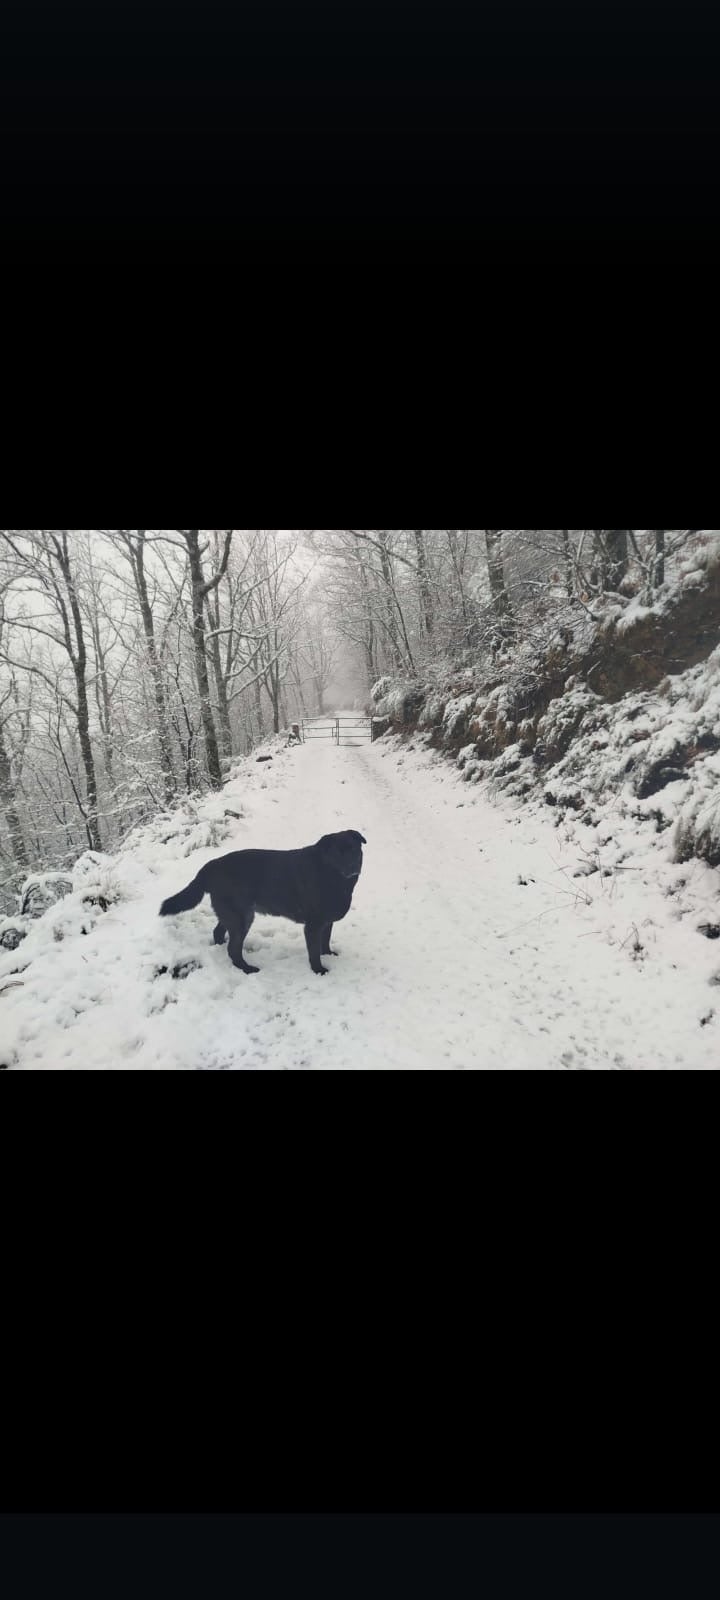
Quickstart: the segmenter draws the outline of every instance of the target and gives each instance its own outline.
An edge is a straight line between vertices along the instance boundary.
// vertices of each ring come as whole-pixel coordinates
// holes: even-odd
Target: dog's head
[[[351,880],[359,878],[363,864],[362,848],[367,842],[360,832],[349,831],[323,837],[316,847],[323,861],[343,877]]]

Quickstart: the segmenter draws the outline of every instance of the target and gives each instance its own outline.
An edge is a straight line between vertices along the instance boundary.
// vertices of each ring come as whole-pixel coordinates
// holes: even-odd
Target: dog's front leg
[[[322,950],[321,951],[323,929],[321,925],[315,924],[308,924],[305,928],[305,935],[312,971],[318,975],[327,975],[328,969],[323,966],[321,958]]]

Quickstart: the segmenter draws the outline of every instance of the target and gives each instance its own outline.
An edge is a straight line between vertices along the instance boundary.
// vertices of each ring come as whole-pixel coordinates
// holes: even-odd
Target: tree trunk
[[[75,650],[70,651],[75,676],[77,695],[77,720],[82,759],[85,775],[87,798],[86,828],[90,849],[98,853],[103,850],[99,819],[99,805],[97,781],[90,731],[90,720],[87,687],[87,652],[80,608],[71,565],[67,540],[67,533],[62,533],[62,552],[59,559],[68,595],[75,633]]]
[[[446,530],[449,550],[456,578],[462,613],[463,635],[462,633],[463,644],[474,642],[473,635],[475,625],[469,618],[464,579],[464,564],[461,560],[458,542],[458,530]]]
[[[618,590],[628,570],[628,530],[595,530],[595,548],[597,556],[597,571],[593,571],[593,580],[599,583],[600,588],[605,591],[614,592]]]
[[[280,694],[279,671],[277,664],[270,669],[270,676],[269,691],[272,705],[273,715],[273,728],[275,735],[279,734],[280,728]]]
[[[628,568],[628,530],[610,530],[605,532],[606,563],[605,580],[605,587],[612,591],[617,591],[627,574]]]
[[[567,592],[569,597],[573,597],[575,583],[574,566],[573,562],[572,549],[569,536],[569,530],[561,530],[562,535],[565,563]]]
[[[375,651],[375,632],[368,575],[363,556],[361,542],[355,534],[355,543],[356,557],[359,569],[365,619],[365,637],[363,643],[368,675],[368,689],[371,690],[379,676]]]
[[[660,588],[665,582],[665,550],[666,530],[655,530],[655,540],[656,550],[654,576],[654,588]]]
[[[400,649],[395,604],[394,586],[390,553],[388,545],[389,535],[387,531],[381,531],[379,537],[381,552],[381,564],[385,587],[387,626],[387,630],[394,664],[398,670],[402,670],[403,663]]]
[[[22,828],[17,810],[11,764],[3,739],[2,729],[0,727],[0,801],[5,817],[8,829],[13,857],[18,867],[27,870],[30,864],[23,836]]]
[[[216,598],[214,610],[208,601],[208,610],[211,626],[211,652],[217,692],[221,752],[224,759],[231,759],[233,752],[232,730],[226,678],[223,671],[219,631],[220,619],[219,598]]]
[[[256,715],[258,736],[260,741],[264,738],[265,730],[264,714],[262,700],[262,687],[260,678],[257,677],[254,684],[255,698],[255,709]]]
[[[86,682],[86,658],[83,650],[76,666],[75,672],[78,701],[78,726],[80,745],[86,783],[87,799],[86,826],[90,850],[101,854],[103,848],[99,820],[99,802],[96,775],[90,730],[89,707]]]
[[[502,530],[485,530],[490,585],[494,612],[501,631],[506,635],[512,635],[514,631],[514,617],[506,585],[502,547]]]
[[[107,668],[107,661],[100,634],[99,625],[96,620],[93,624],[93,634],[98,682],[98,708],[100,715],[106,773],[111,792],[115,792],[113,710]]]
[[[432,638],[434,631],[434,614],[426,546],[425,542],[424,531],[415,529],[414,534],[417,552],[419,585],[424,614],[425,625],[428,638]]]
[[[304,692],[303,682],[297,658],[293,656],[292,674],[301,711],[302,717],[307,717],[307,705]]]
[[[145,572],[145,531],[139,530],[139,544],[133,565],[153,686],[165,803],[168,807],[173,804],[177,793],[172,746],[172,741],[161,664],[158,654],[155,635],[154,622]]]
[[[221,789],[223,781],[216,726],[212,710],[208,669],[204,606],[206,595],[199,541],[199,530],[191,530],[184,534],[189,559],[192,591],[192,627],[197,681],[206,751],[207,770],[213,788]]]

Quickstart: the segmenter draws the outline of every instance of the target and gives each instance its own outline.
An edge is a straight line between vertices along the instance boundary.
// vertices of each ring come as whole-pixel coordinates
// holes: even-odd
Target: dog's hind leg
[[[337,956],[337,952],[331,949],[331,941],[333,929],[333,923],[325,927],[322,931],[321,954],[328,955]]]
[[[320,924],[308,924],[305,928],[305,935],[312,971],[318,975],[327,975],[329,969],[323,966],[321,959],[324,928]]]
[[[248,964],[244,958],[243,949],[245,940],[254,920],[254,914],[253,910],[247,910],[242,921],[236,921],[230,928],[229,955],[231,960],[236,967],[247,975],[257,974],[260,969]]]
[[[215,929],[213,937],[215,945],[224,946],[227,936],[227,930],[223,923],[219,923]]]

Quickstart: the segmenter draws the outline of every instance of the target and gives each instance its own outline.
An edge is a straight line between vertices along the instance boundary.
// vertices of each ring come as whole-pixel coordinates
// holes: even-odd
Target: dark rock
[[[380,680],[386,686],[384,695],[373,695],[374,703],[390,724],[397,730],[414,730],[419,721],[421,713],[432,691],[431,686],[417,683],[411,683],[404,686],[396,683],[389,708],[383,704],[386,694],[392,686],[392,679]]]
[[[668,674],[676,675],[706,659],[720,641],[720,566],[714,565],[705,572],[699,586],[681,592],[666,611],[654,611],[633,621],[630,627],[618,630],[616,618],[604,623],[593,641],[589,658],[574,661],[574,670],[590,678],[593,687],[605,699],[616,702],[632,689],[655,689]]]
[[[699,827],[697,817],[691,817],[688,822],[681,818],[678,826],[675,859],[679,863],[688,861],[696,857],[705,860],[710,867],[720,868],[720,833],[711,820],[705,827]]]
[[[687,781],[689,775],[683,768],[672,763],[665,759],[653,763],[647,769],[636,790],[638,798],[645,799],[650,797],[664,789],[670,784],[677,781]]]
[[[46,874],[33,877],[27,881],[22,890],[21,914],[34,920],[40,918],[49,909],[60,900],[73,892],[73,881],[61,875]]]
[[[158,979],[169,974],[175,980],[184,980],[194,971],[201,970],[201,963],[193,960],[189,960],[185,962],[178,962],[171,968],[164,966],[155,969],[154,978]]]
[[[641,824],[646,824],[654,821],[656,833],[661,834],[673,827],[673,821],[661,811],[657,808],[647,812],[634,811],[630,813],[634,819]]]
[[[89,909],[98,908],[102,913],[107,913],[109,909],[109,903],[103,895],[100,894],[96,895],[89,895],[83,898],[83,904],[84,908]]]

